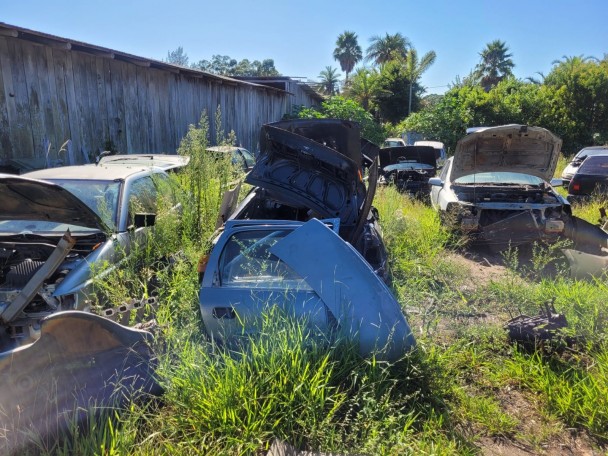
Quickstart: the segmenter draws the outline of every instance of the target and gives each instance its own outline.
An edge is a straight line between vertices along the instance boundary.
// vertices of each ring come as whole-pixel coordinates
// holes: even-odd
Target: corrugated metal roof
[[[105,58],[125,61],[140,66],[149,67],[187,76],[215,80],[218,84],[240,85],[244,85],[257,87],[263,90],[269,90],[281,93],[290,93],[285,91],[265,85],[214,74],[157,60],[146,58],[115,50],[45,33],[24,28],[0,22],[0,36],[6,36],[25,40],[61,49],[87,53]]]

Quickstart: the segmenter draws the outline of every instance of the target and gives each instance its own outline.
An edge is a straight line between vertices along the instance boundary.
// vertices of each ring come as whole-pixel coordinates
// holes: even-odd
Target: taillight
[[[572,183],[571,186],[572,190],[575,191],[580,191],[580,184],[578,183]]]

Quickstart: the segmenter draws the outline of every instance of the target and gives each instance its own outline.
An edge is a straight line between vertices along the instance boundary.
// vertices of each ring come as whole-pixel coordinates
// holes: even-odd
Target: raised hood
[[[0,174],[0,201],[2,201],[2,209],[0,213],[0,221],[15,220],[47,221],[75,225],[102,230],[106,229],[103,222],[90,208],[70,192],[58,185],[45,181],[10,175]]]
[[[260,141],[260,152],[254,167],[246,178],[246,182],[263,188],[270,192],[274,198],[292,206],[311,208],[319,218],[340,218],[342,226],[355,225],[367,193],[361,176],[362,158],[358,125],[352,122],[325,119],[321,120],[303,120],[287,121],[264,125],[261,130]]]
[[[380,166],[383,170],[387,166],[405,162],[427,164],[435,168],[437,167],[435,149],[429,146],[400,146],[398,147],[394,147],[384,148],[380,150]]]
[[[454,156],[451,175],[452,181],[464,176],[476,173],[489,172],[509,172],[533,175],[548,181],[553,177],[562,143],[561,139],[544,128],[514,124],[501,126],[482,128],[478,129],[461,139],[457,144]]]

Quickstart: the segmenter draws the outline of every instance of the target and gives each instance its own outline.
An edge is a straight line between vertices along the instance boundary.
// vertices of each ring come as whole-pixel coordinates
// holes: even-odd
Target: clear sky
[[[273,58],[278,71],[285,75],[317,79],[319,72],[329,65],[339,68],[339,63],[331,58],[337,36],[345,30],[357,32],[363,51],[368,47],[370,36],[399,32],[409,38],[421,56],[431,49],[437,53],[436,63],[422,76],[421,82],[429,93],[443,93],[456,76],[465,77],[479,61],[479,53],[487,43],[496,39],[505,40],[513,56],[515,75],[520,78],[536,76],[536,72],[548,73],[554,60],[567,56],[583,55],[601,58],[608,52],[608,0],[460,0],[374,0],[309,0],[303,1],[247,0],[147,0],[68,1],[64,0],[0,0],[0,21],[149,58],[165,60],[168,51],[182,46],[192,62],[220,54],[239,59],[259,60]]]

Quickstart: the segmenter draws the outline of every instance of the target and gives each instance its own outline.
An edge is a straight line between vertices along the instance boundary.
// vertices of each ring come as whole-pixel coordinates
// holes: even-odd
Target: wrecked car
[[[155,222],[157,192],[169,178],[160,168],[114,165],[73,166],[40,170],[20,176],[0,175],[0,198],[3,202],[3,210],[0,214],[0,322],[4,330],[0,332],[0,351],[29,342],[39,334],[40,319],[62,310],[90,310],[95,295],[94,280],[117,267],[135,246],[145,241],[145,233]]]
[[[587,200],[593,195],[604,195],[608,193],[608,154],[599,154],[586,157],[585,159],[576,170],[571,179],[568,186],[568,201],[572,203]]]
[[[224,145],[222,146],[214,146],[206,148],[206,152],[219,156],[226,154],[230,154],[232,164],[236,169],[246,173],[252,169],[255,163],[255,158],[248,150],[242,147]]]
[[[562,173],[563,185],[567,188],[570,181],[580,166],[587,157],[600,154],[608,154],[608,146],[590,146],[582,149],[575,155],[564,169]]]
[[[260,130],[260,152],[254,167],[244,180],[254,187],[227,219],[234,220],[254,219],[261,220],[283,220],[306,221],[312,218],[340,218],[340,236],[355,247],[383,279],[389,280],[388,257],[380,232],[377,210],[372,206],[378,177],[378,168],[375,154],[379,149],[362,140],[358,123],[333,119],[299,119],[266,124]],[[370,174],[366,184],[364,178],[366,173]],[[362,147],[370,156],[364,157]]]
[[[382,351],[384,358],[397,359],[415,343],[399,305],[384,282],[389,280],[387,255],[377,223],[377,211],[371,206],[378,176],[377,157],[379,149],[361,138],[357,123],[332,119],[312,120],[302,119],[264,125],[261,130],[259,158],[245,181],[255,186],[229,217],[206,260],[199,298],[205,328],[212,338],[224,341],[255,330],[255,322],[265,307],[276,305],[297,316],[307,316],[308,324],[326,334],[338,331],[358,339],[361,354]],[[366,187],[364,176],[367,172],[369,176]]]
[[[366,356],[374,354],[380,359],[397,360],[415,345],[415,340],[398,303],[387,286],[357,250],[340,238],[340,219],[321,221],[314,219],[307,222],[280,220],[232,220],[227,222],[209,257],[206,270],[202,281],[199,298],[203,322],[209,336],[220,342],[229,343],[255,331],[264,310],[270,306],[280,306],[289,316],[304,317],[309,328],[328,336],[332,334],[345,336],[357,341],[361,355]]]
[[[437,163],[435,149],[429,146],[404,146],[400,147],[381,148],[379,156],[381,170],[379,180],[379,184],[391,184],[396,186],[399,191],[407,193],[422,198],[428,197],[430,190],[428,180],[436,175],[437,167]]]
[[[607,245],[606,233],[598,227],[572,215],[569,203],[549,184],[556,166],[561,143],[559,138],[544,128],[513,124],[495,127],[477,128],[458,142],[454,156],[448,159],[440,175],[429,180],[431,187],[431,204],[440,214],[442,221],[477,242],[498,250],[542,240],[551,242],[560,239],[571,239],[576,249],[596,254]]]

